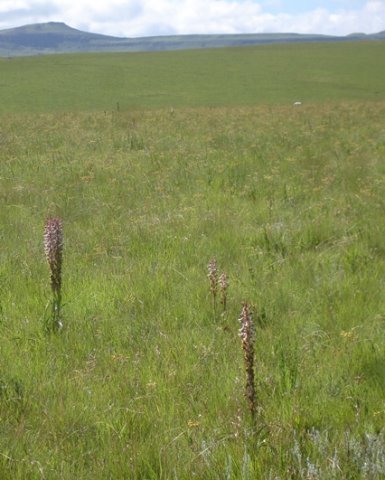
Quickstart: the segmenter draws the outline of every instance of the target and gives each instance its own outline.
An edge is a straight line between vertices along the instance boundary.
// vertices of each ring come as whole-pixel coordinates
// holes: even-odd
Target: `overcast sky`
[[[0,30],[32,23],[52,21],[62,21],[75,28],[96,33],[128,37],[149,36],[163,34],[287,32],[332,34],[344,35],[355,32],[375,33],[385,29],[385,0],[0,0]]]

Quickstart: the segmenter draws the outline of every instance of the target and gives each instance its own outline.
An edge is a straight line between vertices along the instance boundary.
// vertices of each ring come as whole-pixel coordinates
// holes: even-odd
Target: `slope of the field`
[[[124,109],[136,107],[156,107],[218,106],[269,104],[290,104],[295,101],[314,102],[341,100],[385,100],[385,42],[354,42],[350,43],[279,45],[211,50],[200,50],[176,52],[122,54],[87,54],[20,58],[0,61],[1,72],[0,87],[0,112],[106,110]]]

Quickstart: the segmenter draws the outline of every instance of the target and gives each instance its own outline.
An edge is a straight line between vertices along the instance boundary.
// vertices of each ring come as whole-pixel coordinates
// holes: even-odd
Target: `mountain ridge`
[[[82,31],[69,26],[63,22],[49,22],[25,25],[9,29],[0,30],[0,56],[12,57],[59,53],[94,52],[128,52],[153,51],[246,46],[262,44],[304,42],[315,42],[381,40],[385,40],[385,31],[374,34],[353,33],[346,36],[338,36],[318,34],[280,33],[230,34],[206,34],[170,35],[143,37],[120,37]]]

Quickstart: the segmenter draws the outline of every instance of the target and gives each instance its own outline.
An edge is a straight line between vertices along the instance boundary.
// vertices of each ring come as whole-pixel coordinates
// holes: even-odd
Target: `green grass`
[[[24,58],[0,59],[1,76],[0,87],[0,112],[94,111],[119,109],[175,107],[245,106],[263,104],[282,104],[291,105],[294,101],[315,102],[350,100],[385,101],[385,92],[383,81],[385,74],[385,44],[381,42],[354,42],[348,43],[281,45],[242,48],[153,53],[70,55]]]
[[[21,113],[17,104],[2,113],[0,131],[1,248],[0,253],[0,478],[7,479],[252,479],[382,479],[385,473],[384,434],[385,352],[385,224],[384,213],[385,163],[384,101],[368,101],[364,87],[359,100],[324,102],[322,96],[297,108],[286,102],[267,105],[199,107],[198,88],[194,89],[197,108],[142,108],[103,112],[104,105],[73,100],[73,112],[69,112],[70,97],[39,103],[37,94],[31,113]],[[48,215],[60,215],[64,220],[63,313],[64,329],[56,335],[44,333],[50,298],[49,271],[43,252],[43,225]],[[254,305],[256,329],[256,385],[261,414],[256,430],[252,427],[243,394],[245,379],[238,320],[243,299]],[[214,315],[206,265],[214,255],[230,280],[227,313]],[[58,65],[82,58],[67,56],[18,60],[14,68],[37,68],[46,62]],[[128,56],[94,56],[94,66]],[[383,81],[380,73],[374,78],[350,79],[358,85]],[[263,73],[273,81],[277,77],[272,69]],[[77,91],[89,91],[80,80]],[[44,108],[57,111],[35,113]]]

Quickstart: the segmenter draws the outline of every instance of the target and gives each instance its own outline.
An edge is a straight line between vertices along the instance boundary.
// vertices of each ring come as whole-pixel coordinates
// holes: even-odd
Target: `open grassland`
[[[355,478],[380,479],[385,475],[384,433],[385,409],[385,216],[385,154],[384,103],[360,103],[309,106],[163,110],[140,112],[16,115],[3,116],[0,134],[1,156],[1,252],[0,475],[1,479],[134,479]],[[57,336],[43,332],[50,298],[48,269],[42,250],[42,232],[46,215],[60,215],[64,220],[63,329]],[[261,415],[254,430],[243,394],[245,377],[237,323],[242,299],[254,304],[256,331],[256,386]],[[213,312],[206,265],[213,255],[230,279],[227,313]]]
[[[353,42],[353,43],[289,44],[239,48],[155,53],[70,55],[5,59],[0,59],[0,112],[95,111],[121,109],[134,108],[236,106],[248,106],[262,104],[290,104],[297,100],[308,102],[363,100],[385,100],[385,42]]]
[[[46,57],[1,61],[0,186],[0,476],[1,480],[46,479],[139,479],[143,480],[193,479],[383,479],[385,474],[385,127],[384,68],[383,43],[344,45],[281,46],[223,51],[162,54]],[[47,216],[63,218],[64,236],[62,331],[47,333],[51,299],[49,271],[43,252],[43,228]],[[251,303],[256,330],[255,363],[258,415],[254,426],[244,394],[245,376],[238,321],[242,300]],[[226,313],[218,302],[214,310],[206,266],[213,256],[230,279]],[[298,108],[291,105],[297,99],[308,101]]]

